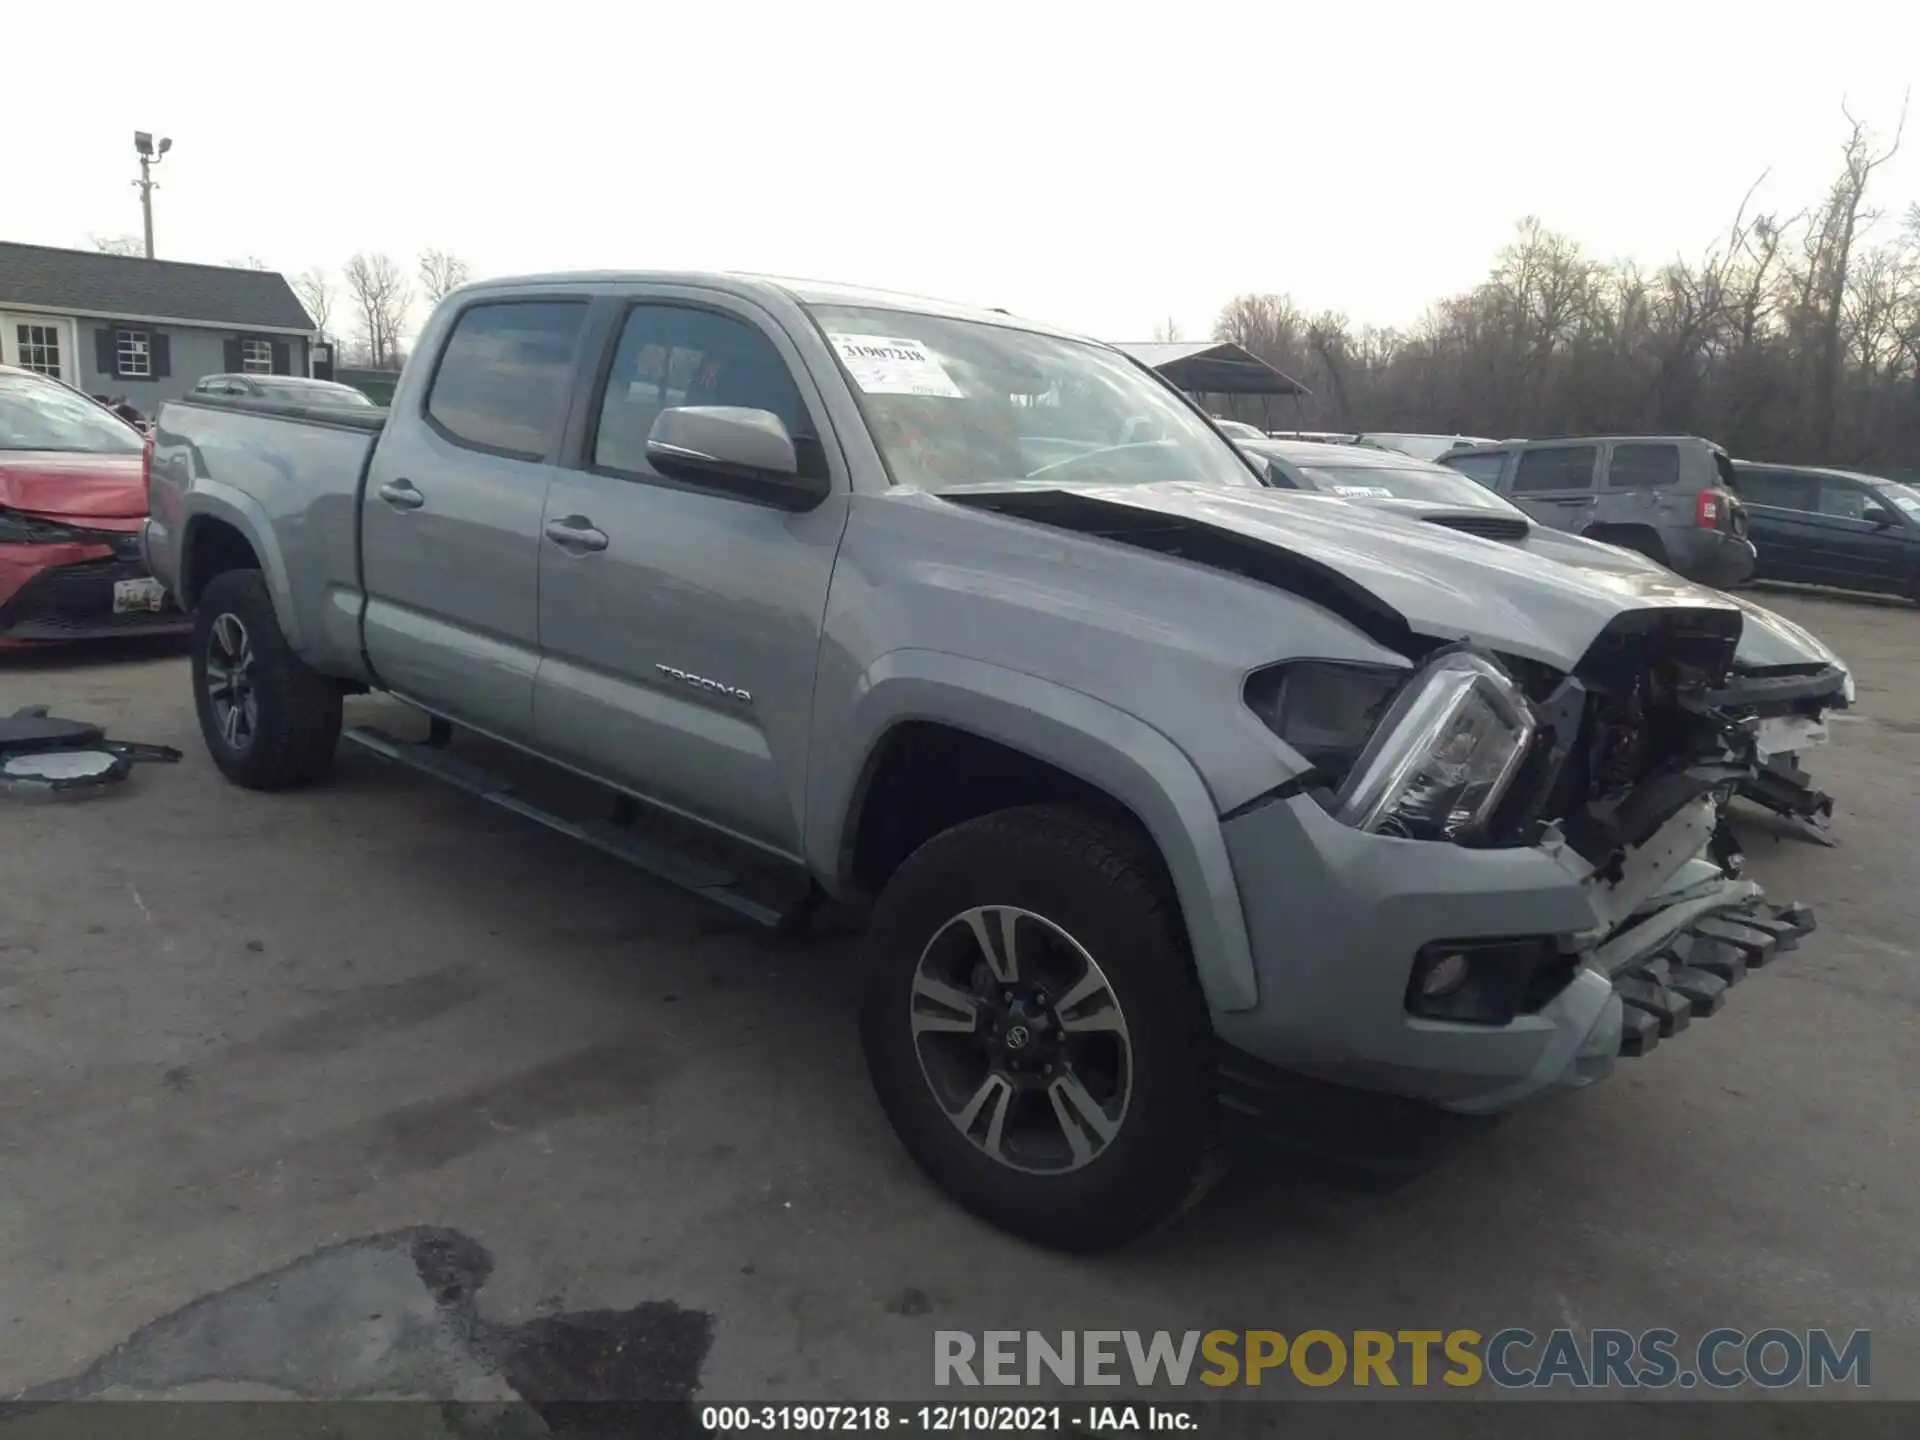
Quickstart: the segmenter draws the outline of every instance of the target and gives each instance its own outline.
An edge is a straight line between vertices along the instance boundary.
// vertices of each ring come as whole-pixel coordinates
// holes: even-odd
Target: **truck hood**
[[[137,519],[147,515],[147,502],[143,457],[139,454],[94,454],[0,451],[0,506],[63,522]]]
[[[1739,608],[1745,620],[1735,663],[1738,670],[1752,671],[1825,664],[1847,669],[1843,661],[1813,634],[1800,625],[1743,596],[1714,591],[1720,600]],[[1636,552],[1541,526],[1532,526],[1527,539],[1515,543],[1530,551],[1591,571],[1615,574],[1669,574],[1664,567]]]
[[[1739,611],[1733,600],[1656,566],[1612,568],[1569,564],[1528,546],[1483,539],[1374,504],[1301,491],[1237,490],[1183,483],[1068,488],[1032,482],[943,490],[940,499],[1078,532],[1102,536],[1221,568],[1255,572],[1337,609],[1363,625],[1379,621],[1442,641],[1465,640],[1572,671],[1607,624],[1627,611],[1669,608]],[[1278,565],[1259,565],[1261,552]]]
[[[1512,528],[1496,540],[1567,565],[1612,576],[1652,575],[1673,578],[1666,568],[1634,551],[1533,523],[1515,508],[1449,505],[1397,497],[1343,497],[1417,520],[1470,533],[1494,525]],[[1717,598],[1741,610],[1745,621],[1735,662],[1736,670],[1750,672],[1782,668],[1834,665],[1845,671],[1845,662],[1805,628],[1743,596],[1713,591]]]

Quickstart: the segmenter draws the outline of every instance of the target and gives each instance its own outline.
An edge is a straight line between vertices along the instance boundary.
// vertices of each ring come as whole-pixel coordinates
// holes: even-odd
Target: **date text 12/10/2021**
[[[968,1435],[981,1433],[1088,1434],[1136,1432],[1195,1432],[1200,1426],[1194,1407],[1175,1405],[1116,1404],[1034,1405],[946,1404],[918,1405],[881,1404],[859,1405],[707,1405],[698,1412],[701,1428],[711,1433],[741,1432],[790,1433],[895,1431],[903,1434]]]

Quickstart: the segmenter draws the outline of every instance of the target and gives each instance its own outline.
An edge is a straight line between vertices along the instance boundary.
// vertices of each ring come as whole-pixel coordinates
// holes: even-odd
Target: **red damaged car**
[[[146,514],[146,440],[135,428],[100,404],[58,382],[31,372],[0,364],[0,646],[186,630],[191,623],[149,573],[140,551],[140,529]]]

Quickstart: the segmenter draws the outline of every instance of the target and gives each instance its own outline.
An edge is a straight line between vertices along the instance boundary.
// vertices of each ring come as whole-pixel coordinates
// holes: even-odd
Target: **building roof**
[[[285,278],[278,272],[167,261],[0,241],[0,307],[9,304],[82,314],[307,332],[316,327]]]
[[[1156,371],[1187,394],[1310,395],[1308,388],[1234,342],[1116,342],[1116,347]]]

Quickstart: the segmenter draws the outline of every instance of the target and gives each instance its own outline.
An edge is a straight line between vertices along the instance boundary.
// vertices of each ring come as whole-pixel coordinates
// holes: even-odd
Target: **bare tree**
[[[124,235],[104,237],[90,234],[90,241],[96,250],[103,253],[124,256],[143,257],[145,253],[144,243],[141,237],[132,235]]]
[[[450,252],[429,248],[420,254],[418,264],[421,287],[429,303],[436,304],[471,278],[471,270],[466,262]]]
[[[359,324],[359,336],[371,367],[378,369],[398,369],[400,362],[400,344],[412,299],[411,286],[397,264],[385,253],[356,253],[345,265],[343,274]]]
[[[1898,153],[1907,112],[1904,105],[1892,140],[1884,150],[1875,151],[1869,131],[1843,105],[1842,112],[1852,129],[1843,147],[1843,165],[1819,218],[1817,244],[1811,253],[1809,269],[1812,288],[1810,298],[1818,310],[1814,356],[1815,375],[1811,395],[1810,437],[1820,449],[1830,448],[1834,433],[1844,359],[1842,321],[1855,246],[1862,229],[1876,218],[1864,205],[1873,174]]]
[[[1920,480],[1920,205],[1883,205],[1871,192],[1896,144],[1877,142],[1849,116],[1840,174],[1815,205],[1793,214],[1756,204],[1757,185],[1742,198],[1726,231],[1702,254],[1651,268],[1588,259],[1571,239],[1536,221],[1523,222],[1477,287],[1436,301],[1416,323],[1399,332],[1352,327],[1337,311],[1308,313],[1284,296],[1244,293],[1221,308],[1214,337],[1237,342],[1309,387],[1295,413],[1302,428],[1460,432],[1489,435],[1627,433],[1699,433],[1753,459],[1839,464]]]
[[[248,256],[235,260],[229,260],[227,264],[229,268],[248,269],[259,271],[264,271],[269,269],[265,262],[254,256]]]
[[[1156,341],[1165,343],[1178,342],[1182,339],[1179,325],[1172,317],[1168,317],[1155,327],[1152,338]]]
[[[333,309],[334,293],[330,276],[323,267],[313,267],[294,279],[293,288],[323,338],[329,336]]]

